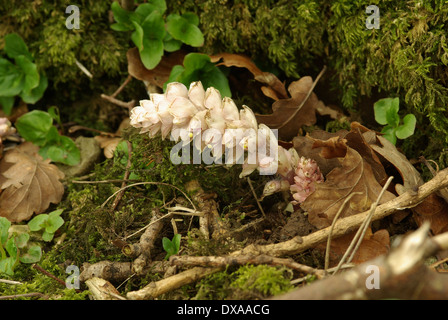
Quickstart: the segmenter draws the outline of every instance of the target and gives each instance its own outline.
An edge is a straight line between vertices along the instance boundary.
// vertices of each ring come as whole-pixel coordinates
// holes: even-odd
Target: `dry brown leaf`
[[[139,53],[138,48],[132,48],[127,51],[128,69],[129,74],[135,78],[144,81],[148,82],[160,88],[163,88],[163,84],[168,80],[173,66],[178,65],[182,65],[186,52],[179,50],[168,55],[164,55],[161,61],[154,69],[150,70],[145,67],[142,62]]]
[[[399,184],[395,184],[395,188],[398,194],[399,195],[409,190],[417,187],[423,184],[423,180],[420,174],[404,155],[396,149],[396,148],[393,144],[383,137],[377,134],[378,143],[374,143],[370,144],[371,148],[394,166],[400,174],[403,181],[403,185]]]
[[[274,74],[260,70],[250,58],[244,55],[240,54],[224,53],[213,55],[210,56],[211,62],[217,63],[217,66],[223,65],[227,67],[231,67],[246,68],[253,75],[255,80],[262,83],[266,84],[268,86],[263,86],[261,89],[264,94],[269,97],[275,100],[284,99],[288,98],[285,86]]]
[[[431,230],[434,235],[440,234],[448,231],[448,205],[446,201],[442,198],[435,194],[431,194],[421,203],[412,209],[414,214],[413,216],[418,226],[422,225],[424,221],[429,221]]]
[[[0,163],[0,188],[4,190],[0,195],[0,216],[6,217],[12,222],[19,222],[30,219],[33,213],[39,214],[43,212],[49,207],[50,203],[60,203],[65,189],[59,180],[64,178],[64,174],[54,165],[50,164],[50,160],[44,160],[38,154],[38,147],[29,142],[25,142],[14,149],[6,152]]]
[[[300,156],[312,159],[316,161],[321,171],[324,176],[328,174],[332,170],[336,167],[340,166],[340,162],[337,158],[327,159],[321,156],[320,153],[321,150],[317,148],[313,148],[314,141],[317,139],[322,140],[327,140],[333,137],[343,137],[347,134],[347,130],[342,130],[335,133],[330,133],[326,131],[322,130],[315,130],[305,136],[298,136],[294,137],[293,142],[293,146]]]
[[[311,77],[306,76],[290,84],[288,88],[291,98],[279,100],[273,103],[272,108],[274,113],[267,115],[256,114],[257,122],[265,124],[272,129],[278,129],[279,138],[286,140],[292,140],[298,133],[302,126],[309,126],[316,123],[316,109],[322,103],[313,92],[309,94],[313,87],[313,81]]]
[[[316,184],[316,190],[301,204],[302,208],[308,212],[309,222],[318,228],[322,228],[330,226],[333,219],[346,198],[352,193],[357,192],[362,193],[352,197],[342,212],[341,217],[350,216],[368,210],[373,202],[375,202],[382,188],[376,179],[371,167],[363,157],[355,150],[346,144],[346,140],[339,137],[334,137],[324,141],[316,140],[315,146],[318,146],[322,148],[321,154],[329,156],[341,155],[345,152],[345,156],[336,158],[340,160],[341,166],[333,169],[326,177],[325,182]],[[386,202],[396,197],[391,193],[386,191],[379,202],[381,204]]]
[[[351,262],[355,264],[359,264],[373,259],[388,252],[390,248],[390,240],[388,231],[384,229],[379,230],[372,234],[371,228],[369,228]],[[332,240],[330,248],[330,267],[336,266],[345,253],[351,242],[356,232],[352,232]],[[323,252],[326,248],[326,243],[315,247]]]
[[[114,154],[114,152],[117,146],[122,140],[122,138],[118,137],[97,136],[93,138],[99,143],[100,147],[100,148],[104,149],[103,151],[106,158],[111,159],[109,158],[113,158]]]

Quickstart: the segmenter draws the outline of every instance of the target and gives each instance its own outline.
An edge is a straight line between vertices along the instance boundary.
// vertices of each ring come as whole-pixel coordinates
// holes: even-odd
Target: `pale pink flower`
[[[324,181],[324,179],[317,164],[314,160],[301,157],[298,162],[295,169],[294,184],[291,185],[290,190],[294,199],[293,204],[299,204],[303,202],[309,195],[315,191],[315,184],[320,183]]]

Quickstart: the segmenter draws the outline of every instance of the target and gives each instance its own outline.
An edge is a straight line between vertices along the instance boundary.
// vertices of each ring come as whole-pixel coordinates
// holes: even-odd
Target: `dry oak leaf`
[[[369,227],[368,230],[362,241],[351,262],[355,264],[359,264],[373,259],[381,255],[388,253],[390,248],[390,239],[388,231],[384,229],[379,230],[373,233]],[[330,267],[336,266],[345,253],[355,235],[356,231],[331,240],[332,242],[330,248]],[[323,252],[326,248],[326,244],[324,243],[315,248]]]
[[[284,83],[283,83],[273,74],[268,72],[264,72],[258,68],[254,62],[248,57],[244,55],[240,54],[224,53],[220,53],[215,55],[210,56],[211,62],[215,63],[218,62],[216,65],[218,66],[223,65],[227,67],[233,67],[246,68],[253,75],[255,80],[262,83],[268,85],[261,87],[262,92],[268,97],[272,98],[274,100],[284,99],[288,98]]]
[[[333,169],[326,177],[325,182],[315,185],[316,189],[300,206],[308,212],[308,219],[310,223],[318,228],[322,228],[330,226],[334,218],[344,201],[351,193],[360,192],[361,194],[353,196],[343,210],[340,216],[341,218],[357,214],[368,210],[373,202],[377,200],[378,196],[382,189],[382,187],[376,179],[371,167],[367,162],[358,152],[347,145],[347,140],[339,137],[334,137],[324,141],[316,139],[314,147],[322,147],[321,156],[326,157],[337,157],[342,165]],[[393,199],[396,196],[386,190],[379,202],[381,204]]]
[[[290,141],[297,135],[302,126],[310,126],[316,123],[316,110],[323,102],[318,99],[315,93],[309,94],[313,87],[313,81],[311,77],[306,76],[296,81],[291,83],[288,88],[291,98],[275,101],[272,106],[273,113],[268,115],[263,115],[257,114],[256,116],[258,123],[263,123],[272,129],[278,129],[278,138]]]
[[[34,213],[38,214],[43,212],[49,207],[50,203],[60,203],[65,189],[59,180],[64,178],[64,174],[54,165],[50,164],[50,160],[43,160],[38,153],[38,147],[29,142],[25,142],[6,153],[0,163],[0,187],[3,191],[0,195],[0,216],[5,217],[12,222],[19,222],[30,219]]]
[[[168,81],[173,66],[178,65],[183,65],[183,60],[186,54],[182,49],[167,55],[164,55],[161,61],[155,68],[150,70],[145,67],[142,62],[139,53],[138,48],[132,48],[127,51],[128,73],[135,78],[142,81],[149,83],[163,89],[164,82]]]
[[[430,229],[433,234],[437,235],[448,231],[448,205],[446,201],[441,197],[434,193],[429,196],[421,203],[413,208],[412,209],[413,213],[413,217],[416,222],[419,227],[426,221],[430,221]]]

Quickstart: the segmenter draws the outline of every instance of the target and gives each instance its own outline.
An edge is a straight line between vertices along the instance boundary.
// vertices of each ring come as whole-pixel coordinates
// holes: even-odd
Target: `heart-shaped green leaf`
[[[385,138],[395,145],[396,143],[396,138],[395,131],[397,129],[389,125],[385,127],[384,127],[381,132],[382,133],[384,134],[384,138]]]
[[[35,263],[39,262],[42,256],[42,250],[40,246],[36,245],[34,245],[29,248],[27,253],[21,255],[20,259],[19,260],[23,263]]]
[[[394,126],[398,125],[397,118],[399,122],[398,116],[399,104],[399,98],[384,98],[386,99],[381,99],[377,101],[374,105],[374,113],[376,122],[382,125],[386,125],[389,124]]]
[[[181,41],[188,45],[195,47],[203,46],[204,41],[204,37],[202,33],[198,27],[194,24],[184,17],[177,15],[170,15],[166,26],[167,30],[173,37],[173,38]]]
[[[397,127],[396,131],[395,131],[397,138],[401,139],[405,139],[414,134],[414,132],[416,124],[416,117],[412,114],[407,114],[403,119],[403,124]]]
[[[48,218],[48,214],[41,214],[37,215],[32,219],[28,222],[28,226],[31,232],[32,231],[38,231],[46,227],[46,223]]]
[[[25,43],[21,37],[16,33],[12,33],[5,36],[5,43],[4,50],[9,58],[13,59],[21,55],[25,56],[28,60],[33,61],[33,57],[29,51]]]
[[[48,80],[46,76],[42,74],[40,74],[40,78],[38,86],[34,88],[29,92],[23,91],[20,95],[20,96],[25,103],[32,104],[36,103],[37,101],[41,99],[48,85]]]
[[[4,217],[0,217],[0,245],[2,245],[4,246],[8,238],[8,234],[11,223],[8,219]]]
[[[34,143],[39,146],[43,146],[46,142],[46,138],[47,134],[52,127],[53,121],[52,117],[48,113],[38,110],[34,110],[19,117],[15,123],[16,127],[21,136],[26,140]]]

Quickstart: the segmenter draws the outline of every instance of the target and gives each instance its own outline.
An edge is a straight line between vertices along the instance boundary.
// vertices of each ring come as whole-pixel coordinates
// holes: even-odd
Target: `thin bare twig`
[[[275,129],[279,129],[283,127],[293,119],[304,105],[311,95],[311,94],[313,91],[318,82],[325,72],[326,71],[326,67],[325,65],[314,81],[310,89],[305,97],[301,103],[296,109],[291,116],[278,127]]]
[[[264,217],[266,217],[266,215],[257,197],[256,193],[254,189],[251,181],[249,177],[247,179],[249,185],[251,189],[258,206],[260,210]]]
[[[135,105],[135,100],[132,100],[128,102],[124,102],[113,97],[109,96],[105,94],[101,94],[101,98],[102,98],[112,103],[121,107],[126,108],[130,111]]]
[[[325,260],[324,270],[328,271],[329,265],[330,255],[330,251],[332,235],[333,230],[337,220],[348,202],[355,195],[363,194],[360,192],[355,192],[353,193],[352,193],[345,199],[343,203],[339,209],[332,222],[332,224],[330,228],[328,237],[326,249]]]
[[[126,86],[132,79],[132,77],[133,76],[129,75],[128,76],[121,86],[111,95],[112,98],[116,98],[116,97]]]
[[[39,292],[34,292],[32,293],[20,294],[12,295],[0,296],[0,300],[4,300],[13,299],[24,297],[45,297],[47,296]]]
[[[347,258],[348,254],[352,253],[347,261],[347,264],[351,262],[360,245],[363,240],[364,236],[371,221],[373,215],[385,191],[386,191],[394,177],[391,175],[383,187],[375,202],[371,206],[369,214],[366,217],[356,233],[344,255],[340,261],[336,269],[333,274],[336,274],[340,269],[340,268]]]

